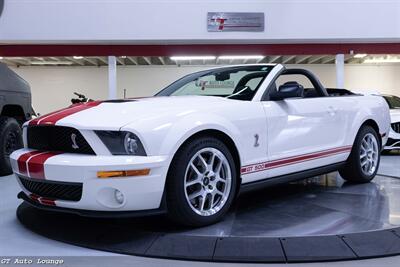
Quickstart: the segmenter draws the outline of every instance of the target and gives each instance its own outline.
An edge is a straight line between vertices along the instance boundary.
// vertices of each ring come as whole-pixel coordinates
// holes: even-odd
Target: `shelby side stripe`
[[[276,168],[308,161],[331,156],[338,154],[350,152],[353,146],[345,146],[342,147],[315,152],[296,156],[275,160],[248,165],[241,167],[241,174],[248,174],[263,171],[270,169]]]

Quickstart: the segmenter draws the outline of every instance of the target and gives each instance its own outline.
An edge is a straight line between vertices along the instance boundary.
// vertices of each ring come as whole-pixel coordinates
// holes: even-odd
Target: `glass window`
[[[248,65],[250,66],[230,67],[208,70],[195,73],[188,75],[173,83],[155,95],[157,96],[176,96],[191,95],[210,96],[223,97],[240,100],[251,100],[255,94],[265,78],[274,66],[255,66]]]

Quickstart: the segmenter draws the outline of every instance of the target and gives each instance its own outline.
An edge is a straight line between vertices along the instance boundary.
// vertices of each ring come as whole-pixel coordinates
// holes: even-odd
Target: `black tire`
[[[20,126],[18,122],[13,118],[8,117],[0,116],[0,159],[0,176],[8,175],[12,173],[12,170],[9,157],[12,152],[18,149],[23,147],[22,135],[22,131]]]
[[[168,173],[166,185],[166,194],[168,213],[168,217],[175,222],[183,225],[196,227],[208,225],[217,222],[222,219],[229,209],[235,197],[237,182],[237,173],[235,163],[231,153],[224,143],[215,138],[206,136],[204,137],[200,137],[186,143],[179,149],[171,163]],[[225,204],[222,204],[218,212],[212,215],[204,216],[196,213],[190,205],[186,197],[186,190],[184,184],[186,171],[192,158],[202,149],[208,149],[212,148],[216,149],[224,155],[228,163],[231,174],[231,183],[230,190],[226,189],[229,194],[226,199]],[[204,184],[197,184],[200,188],[204,186]]]
[[[367,183],[371,181],[376,175],[380,163],[381,141],[379,135],[373,127],[366,125],[364,125],[358,132],[349,157],[347,160],[346,164],[339,172],[342,178],[350,182],[355,183]],[[361,148],[361,144],[363,140],[368,134],[372,134],[376,139],[378,145],[377,162],[375,169],[372,173],[365,173],[362,169],[360,157]]]

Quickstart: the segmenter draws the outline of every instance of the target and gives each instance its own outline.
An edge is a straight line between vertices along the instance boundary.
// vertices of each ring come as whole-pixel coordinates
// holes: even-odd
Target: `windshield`
[[[400,98],[396,96],[383,96],[386,101],[388,104],[390,109],[400,109]]]
[[[250,101],[255,94],[265,78],[274,66],[259,65],[261,66],[250,66],[230,67],[208,70],[190,74],[178,80],[155,95],[158,96],[176,96],[189,95],[212,96],[224,97],[232,99],[243,100]]]

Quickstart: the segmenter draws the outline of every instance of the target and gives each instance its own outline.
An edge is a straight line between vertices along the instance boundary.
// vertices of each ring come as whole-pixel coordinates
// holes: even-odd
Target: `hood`
[[[72,127],[80,129],[92,129],[115,130],[133,122],[137,123],[151,120],[155,120],[167,117],[174,119],[173,117],[180,117],[195,112],[212,112],[213,109],[218,109],[225,105],[233,105],[243,101],[237,100],[232,100],[220,97],[200,96],[169,96],[167,97],[157,97],[117,100],[91,102],[70,107],[70,108],[45,115],[35,120],[42,124],[53,124]]]
[[[391,121],[392,123],[396,122],[400,122],[400,109],[390,109],[390,113]]]

